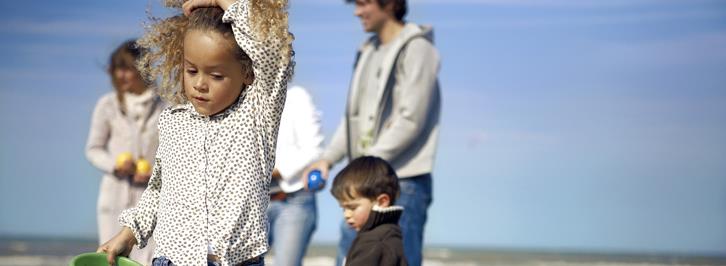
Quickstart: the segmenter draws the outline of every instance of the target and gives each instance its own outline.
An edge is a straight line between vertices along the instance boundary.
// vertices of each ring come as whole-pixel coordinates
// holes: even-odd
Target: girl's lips
[[[200,102],[207,102],[210,100],[200,97],[194,97],[192,98]]]

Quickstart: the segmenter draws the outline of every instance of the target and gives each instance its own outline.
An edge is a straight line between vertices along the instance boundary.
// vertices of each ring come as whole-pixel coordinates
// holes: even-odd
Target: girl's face
[[[236,102],[244,86],[249,85],[252,81],[243,76],[243,65],[237,60],[229,41],[219,33],[199,30],[192,30],[187,32],[183,41],[184,66],[183,73],[183,86],[186,97],[192,104],[197,112],[203,115],[210,116],[221,112],[231,105]]]
[[[132,57],[128,54],[128,58],[124,58],[126,62],[123,65],[119,65],[113,68],[112,76],[113,75],[114,82],[120,91],[125,92],[129,92],[137,94],[144,92],[146,89],[146,85],[139,73],[134,67],[134,62]]]

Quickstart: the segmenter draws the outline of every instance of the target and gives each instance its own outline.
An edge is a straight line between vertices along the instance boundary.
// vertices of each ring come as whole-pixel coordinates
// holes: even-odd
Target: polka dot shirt
[[[266,209],[269,201],[269,183],[274,164],[275,147],[280,118],[285,99],[287,82],[292,72],[293,60],[288,60],[281,64],[281,44],[279,40],[273,39],[258,41],[248,24],[248,1],[237,2],[228,8],[222,20],[232,23],[236,41],[252,59],[255,79],[234,104],[221,113],[210,117],[198,114],[190,103],[169,107],[162,112],[159,122],[159,145],[151,178],[148,186],[136,207],[124,211],[118,219],[122,225],[131,228],[140,247],[144,247],[152,234],[158,244],[153,257],[166,256],[176,265],[206,265],[208,251],[219,257],[222,265],[234,265],[259,256],[268,250]]]

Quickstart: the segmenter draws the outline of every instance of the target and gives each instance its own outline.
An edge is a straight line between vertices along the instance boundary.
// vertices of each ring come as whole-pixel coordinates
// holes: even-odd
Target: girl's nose
[[[193,84],[193,88],[198,91],[202,92],[206,92],[208,91],[208,87],[207,83],[205,79],[201,77],[198,77]]]

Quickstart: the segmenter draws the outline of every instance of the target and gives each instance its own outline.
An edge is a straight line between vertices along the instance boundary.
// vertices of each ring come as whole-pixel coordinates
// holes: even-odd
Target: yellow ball
[[[116,159],[116,166],[119,167],[123,166],[127,161],[133,161],[133,155],[129,152],[124,152],[120,154],[119,154]]]
[[[136,163],[136,172],[142,174],[146,174],[150,173],[151,169],[151,165],[150,162],[144,159],[138,159]]]

